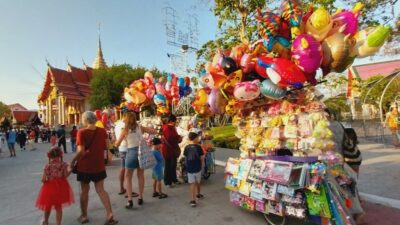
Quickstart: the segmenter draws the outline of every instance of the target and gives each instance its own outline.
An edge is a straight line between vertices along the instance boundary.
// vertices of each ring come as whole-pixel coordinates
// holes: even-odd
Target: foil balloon
[[[182,77],[181,76],[178,80],[178,83],[177,83],[179,87],[184,87],[185,85],[185,79]]]
[[[331,17],[328,11],[323,8],[318,8],[313,12],[309,18],[306,23],[306,33],[312,36],[319,42],[321,42],[327,35],[332,28],[333,24],[333,22]]]
[[[262,13],[260,9],[259,8],[257,9],[258,13],[255,17],[258,22],[258,29],[260,36],[264,38],[269,37],[267,38],[272,38],[278,35],[279,34],[279,30],[281,23],[280,17],[277,15],[273,13],[269,12]]]
[[[280,7],[281,13],[281,17],[290,24],[291,30],[291,38],[293,39],[295,38],[301,33],[300,29],[302,18],[302,14],[301,7],[299,1],[295,0],[284,0],[281,5]]]
[[[108,115],[104,113],[103,114],[101,120],[102,123],[104,127],[107,127],[109,120]]]
[[[164,84],[160,82],[159,82],[155,84],[156,92],[158,94],[165,95],[166,90],[165,89]]]
[[[251,81],[238,83],[235,85],[234,94],[234,96],[237,100],[242,101],[250,101],[256,99],[260,94],[260,81],[258,80],[253,80],[255,81]]]
[[[212,89],[214,88],[218,88],[222,87],[222,85],[226,82],[227,78],[228,77],[223,74],[217,73],[211,73],[213,74],[208,74],[205,76],[204,76],[201,78],[202,80],[206,85],[208,87]]]
[[[147,97],[146,96],[145,94],[133,88],[125,88],[124,93],[124,97],[128,103],[132,103],[137,105],[141,104],[145,102]]]
[[[145,71],[144,78],[146,80],[147,84],[151,84],[154,83],[154,79],[153,74],[149,71],[147,71],[146,73]]]
[[[229,56],[233,59],[234,59],[237,65],[239,65],[243,56],[246,52],[248,50],[248,46],[244,44],[240,44],[242,45],[238,45],[232,48],[232,50]]]
[[[101,120],[102,114],[101,110],[95,110],[95,113],[97,120]]]
[[[100,128],[104,128],[104,125],[102,121],[101,120],[97,120],[95,124],[95,126]]]
[[[138,79],[140,80],[135,80],[130,86],[130,88],[134,88],[139,91],[141,92],[145,92],[144,91],[147,87],[147,85],[144,79]]]
[[[344,34],[340,33],[335,33],[324,40],[322,44],[323,52],[323,57],[322,66],[325,74],[330,71],[343,72],[347,67],[347,58],[349,57],[351,44],[349,40],[349,35],[345,36]]]
[[[146,96],[148,100],[151,100],[155,94],[156,92],[155,87],[152,83],[151,85],[148,85],[147,89],[145,91]]]
[[[269,67],[269,63],[270,65],[273,61],[273,58],[268,56],[264,54],[264,55],[259,56],[256,63],[255,68],[256,71],[258,75],[262,76],[260,77],[268,78],[267,71],[266,73],[266,68]]]
[[[230,99],[227,104],[225,108],[225,112],[230,115],[236,114],[243,105],[243,102],[241,102],[235,99]]]
[[[215,114],[220,114],[224,113],[226,105],[227,105],[227,101],[222,94],[220,90],[221,89],[214,88],[216,89],[212,89],[208,97],[208,103],[210,111]]]
[[[243,79],[241,80],[245,81],[249,81],[258,80],[262,81],[266,79],[266,78],[261,76],[256,72],[250,72],[252,73],[245,74]]]
[[[277,54],[277,56],[282,57],[288,59],[290,59],[290,49],[291,43],[285,38],[280,36],[276,36],[273,40],[266,38],[264,40],[264,44],[268,52],[275,54]]]
[[[167,101],[165,96],[161,94],[156,94],[155,96],[154,94],[153,100],[155,105],[164,105],[166,104],[166,100]]]
[[[178,79],[173,73],[172,75],[171,78],[172,76],[171,82],[171,86],[178,86]]]
[[[228,75],[232,73],[238,69],[236,64],[235,60],[229,57],[227,57],[223,56],[221,62],[221,67],[226,75]]]
[[[279,36],[281,36],[285,38],[286,39],[290,40],[291,38],[291,32],[289,23],[286,21],[281,21],[281,25],[279,31]]]
[[[243,75],[243,74],[242,70],[237,70],[228,76],[227,80],[223,87],[224,90],[229,93],[232,94],[234,90],[236,84],[242,81]]]
[[[274,99],[280,99],[286,96],[287,92],[286,90],[281,88],[274,84],[271,80],[267,79],[266,79],[262,82],[261,83],[260,90],[262,95],[269,98]]]
[[[320,43],[314,39],[311,35],[303,34],[297,36],[295,40],[293,41],[292,46],[292,61],[302,70],[307,73],[312,73],[316,71],[320,67],[322,59],[322,49]]]
[[[338,12],[334,14],[332,18],[334,22],[333,23],[333,27],[331,31],[329,32],[328,36],[334,33],[339,32],[340,32],[346,35],[350,34],[352,36],[356,34],[358,30],[358,18],[360,14],[360,10],[362,9],[363,5],[363,4],[359,2],[355,6],[352,11],[348,10],[338,10]]]
[[[259,59],[258,64],[266,70],[266,74],[271,80],[274,83],[281,87],[294,86],[292,87],[298,88],[302,87],[304,82],[307,81],[303,71],[298,67],[291,61],[283,58],[270,58],[265,56],[261,58],[262,60]]]
[[[254,71],[255,67],[256,59],[253,54],[245,53],[241,59],[240,64],[242,70],[244,74]]]
[[[361,58],[373,55],[374,54],[379,51],[379,50],[385,42],[388,37],[389,37],[390,33],[390,27],[388,26],[384,26],[380,25],[376,27],[370,27],[360,31],[354,36],[355,40],[355,45],[352,51],[351,50],[351,55],[356,57]]]
[[[185,86],[190,86],[191,79],[189,79],[191,78],[187,76],[183,79],[185,79]]]
[[[207,104],[208,99],[208,95],[205,89],[199,89],[195,98],[195,101],[193,103],[194,105],[203,106],[206,104]]]

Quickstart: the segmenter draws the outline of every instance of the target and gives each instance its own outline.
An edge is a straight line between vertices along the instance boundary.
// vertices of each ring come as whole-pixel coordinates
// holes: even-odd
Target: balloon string
[[[309,84],[307,85],[302,86],[304,87],[290,89],[286,92],[290,92],[303,89],[314,85]],[[317,84],[319,84],[327,82],[327,80],[321,80],[323,81],[318,81]]]

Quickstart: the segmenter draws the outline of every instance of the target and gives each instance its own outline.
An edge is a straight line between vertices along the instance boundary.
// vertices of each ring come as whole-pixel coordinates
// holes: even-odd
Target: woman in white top
[[[127,151],[125,161],[125,182],[127,191],[128,201],[126,208],[130,209],[133,207],[132,194],[132,178],[134,170],[137,169],[137,174],[139,186],[139,195],[138,204],[141,205],[143,204],[144,178],[144,170],[139,167],[138,153],[139,147],[139,143],[142,137],[141,136],[143,132],[151,134],[157,134],[156,130],[152,128],[144,127],[140,126],[137,122],[135,112],[129,111],[125,113],[123,121],[125,125],[121,133],[117,139],[116,146],[118,147],[122,145],[127,147]]]

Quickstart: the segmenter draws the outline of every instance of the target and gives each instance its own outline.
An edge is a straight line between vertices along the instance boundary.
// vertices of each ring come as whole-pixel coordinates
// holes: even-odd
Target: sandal
[[[160,193],[159,195],[159,199],[163,199],[168,197],[169,196],[163,193]]]
[[[86,217],[81,216],[77,219],[80,224],[85,224],[89,223],[89,219]]]
[[[152,196],[153,198],[158,197],[160,197],[160,193],[156,192],[154,192]]]
[[[122,195],[126,193],[126,190],[122,190],[124,191],[120,191],[118,194],[118,195]]]
[[[125,206],[126,209],[132,209],[133,207],[133,201],[131,200],[129,200],[127,204]]]
[[[143,205],[144,202],[143,199],[139,198],[138,201],[138,205]]]
[[[113,219],[115,218],[112,217],[106,221],[104,225],[113,225],[118,224],[119,221]]]

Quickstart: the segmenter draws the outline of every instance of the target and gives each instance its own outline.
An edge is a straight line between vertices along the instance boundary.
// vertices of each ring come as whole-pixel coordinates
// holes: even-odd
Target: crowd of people
[[[126,110],[122,120],[115,123],[111,138],[105,129],[96,126],[97,118],[94,112],[88,111],[83,114],[83,127],[78,130],[74,126],[71,132],[71,143],[76,144],[76,153],[68,164],[63,159],[64,152],[61,148],[65,137],[65,127],[61,127],[64,131],[59,132],[58,139],[58,145],[53,145],[47,154],[49,161],[44,168],[42,180],[43,184],[36,202],[36,207],[44,211],[43,225],[48,225],[50,213],[54,209],[56,213],[56,224],[60,225],[62,221],[62,208],[75,202],[73,193],[67,179],[71,173],[76,174],[76,179],[80,184],[80,205],[81,213],[77,220],[82,224],[88,223],[90,220],[88,211],[90,183],[94,183],[94,187],[106,212],[106,218],[105,225],[112,225],[118,223],[112,211],[112,206],[108,192],[104,189],[104,183],[107,176],[104,157],[104,149],[109,149],[109,145],[118,149],[121,160],[121,169],[119,173],[120,187],[119,194],[128,198],[125,208],[129,210],[134,207],[133,198],[137,197],[137,205],[144,205],[144,187],[145,181],[144,170],[141,166],[141,148],[145,148],[143,143],[149,143],[156,164],[152,167],[153,191],[153,198],[165,199],[169,196],[163,191],[163,185],[173,187],[179,183],[176,170],[178,157],[183,154],[188,174],[188,181],[190,185],[190,196],[189,205],[195,208],[198,200],[204,198],[200,191],[201,172],[204,167],[204,154],[200,144],[200,134],[193,132],[188,133],[189,144],[181,152],[179,144],[182,140],[175,128],[177,119],[174,115],[170,115],[161,130],[143,126],[138,123],[135,112]],[[133,175],[136,170],[138,193],[133,192]],[[149,140],[143,139],[145,132],[150,136]]]

